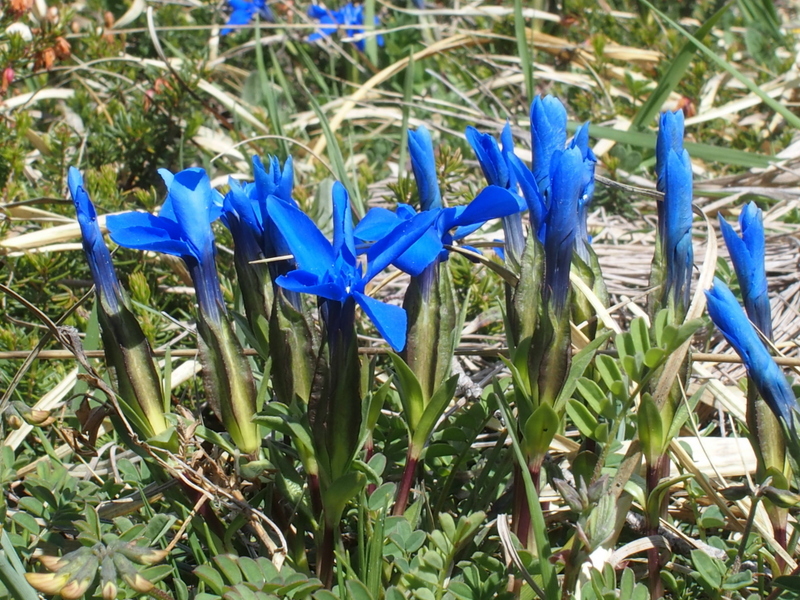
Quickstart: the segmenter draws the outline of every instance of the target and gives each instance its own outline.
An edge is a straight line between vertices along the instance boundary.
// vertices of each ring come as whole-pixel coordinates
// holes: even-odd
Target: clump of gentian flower
[[[318,472],[312,485],[317,490],[323,506],[324,528],[319,538],[320,550],[317,575],[328,584],[332,578],[333,539],[344,504],[328,492],[335,486],[346,487],[356,493],[363,477],[350,471],[351,464],[360,447],[363,396],[361,370],[356,331],[356,308],[360,307],[395,351],[401,351],[405,345],[406,315],[404,308],[384,303],[369,296],[366,289],[367,284],[428,231],[436,214],[422,213],[396,227],[366,252],[366,266],[360,263],[357,256],[349,197],[343,185],[337,181],[332,188],[333,214],[333,241],[327,240],[310,218],[296,206],[270,195],[267,200],[267,207],[273,222],[282,235],[295,260],[297,268],[277,278],[276,283],[286,290],[317,296],[323,329],[323,348],[320,355],[320,388],[308,410]]]
[[[356,238],[365,243],[380,240],[405,223],[424,214],[434,216],[430,228],[417,242],[395,260],[394,264],[412,276],[404,298],[404,306],[408,315],[405,349],[400,357],[393,357],[400,382],[400,393],[410,440],[404,476],[398,489],[394,509],[395,515],[404,513],[419,460],[436,420],[431,420],[426,427],[420,426],[423,413],[428,413],[431,402],[439,403],[443,412],[455,389],[455,380],[449,379],[454,352],[460,336],[458,314],[451,274],[447,263],[448,247],[473,232],[488,220],[519,212],[517,198],[503,187],[489,186],[467,205],[444,208],[436,168],[433,144],[428,130],[424,126],[407,132],[412,169],[419,194],[420,214],[409,205],[399,204],[395,212],[382,208],[372,208],[354,230]]]
[[[309,16],[320,23],[320,27],[307,38],[309,42],[315,41],[335,33],[339,27],[344,28],[346,36],[351,37],[364,33],[364,7],[360,4],[356,5],[348,1],[340,10],[331,10],[321,5],[310,5],[308,12]],[[354,42],[357,49],[362,52],[365,50],[366,43],[364,38]],[[384,40],[382,35],[378,35],[376,40],[378,47],[383,47]],[[375,17],[374,24],[380,25],[379,18]]]
[[[268,5],[266,0],[228,0],[228,3],[232,10],[225,27],[219,34],[226,35],[235,30],[235,26],[247,25],[258,15],[263,21],[274,22],[274,16]]]
[[[261,447],[258,426],[252,422],[256,409],[256,389],[249,363],[233,330],[221,292],[215,261],[216,248],[211,223],[220,216],[222,200],[218,193],[211,188],[208,176],[203,169],[191,168],[175,174],[163,169],[159,171],[167,186],[168,194],[158,216],[136,211],[107,217],[107,225],[112,239],[121,246],[142,250],[161,252],[180,257],[184,262],[193,280],[198,306],[197,324],[204,382],[209,402],[239,449],[246,454],[254,454]]]
[[[160,375],[149,343],[131,310],[128,298],[118,280],[98,223],[95,209],[86,191],[81,174],[75,167],[69,167],[68,183],[80,226],[84,250],[95,284],[99,320],[106,362],[113,374],[120,397],[122,409],[137,434],[147,439],[159,434],[168,429],[164,416],[164,401]]]

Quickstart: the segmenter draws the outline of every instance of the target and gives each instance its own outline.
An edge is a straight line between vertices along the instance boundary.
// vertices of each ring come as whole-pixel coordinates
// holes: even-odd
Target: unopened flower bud
[[[56,24],[59,20],[59,12],[58,8],[54,6],[50,6],[47,11],[46,16],[47,20],[52,24]]]
[[[115,18],[112,12],[108,11],[107,10],[104,14],[104,23],[106,28],[112,28],[115,22]]]
[[[121,547],[117,549],[127,558],[137,563],[144,565],[154,565],[164,560],[168,554],[167,550],[156,549],[144,546],[139,546],[132,543]]]
[[[778,507],[787,509],[796,508],[800,505],[800,494],[795,493],[788,490],[782,489],[772,486],[765,486],[762,490],[763,495]]]
[[[58,36],[55,41],[54,50],[57,57],[61,60],[65,60],[71,56],[71,46],[67,40],[63,36]]]
[[[59,593],[67,582],[69,578],[69,574],[47,573],[25,573],[25,577],[29,584],[37,590],[44,593],[53,595]]]
[[[117,597],[118,589],[116,584],[117,574],[112,555],[108,554],[102,559],[100,570],[102,590],[103,600],[113,600]]]
[[[155,587],[151,582],[142,577],[130,561],[120,553],[114,553],[113,558],[114,564],[119,574],[130,587],[137,592],[142,593],[147,593]]]

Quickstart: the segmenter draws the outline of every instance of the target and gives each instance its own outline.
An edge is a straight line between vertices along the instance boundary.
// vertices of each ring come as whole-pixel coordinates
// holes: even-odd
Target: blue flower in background
[[[265,0],[228,0],[228,4],[233,10],[226,24],[226,27],[221,31],[221,35],[226,35],[235,29],[232,26],[249,24],[257,13],[263,21],[274,22],[274,16]]]
[[[364,293],[366,284],[416,242],[431,226],[436,217],[436,212],[423,212],[395,228],[368,250],[366,270],[358,263],[348,194],[340,182],[335,182],[333,189],[333,206],[334,232],[333,243],[327,240],[312,221],[297,207],[272,196],[267,201],[269,213],[283,236],[296,261],[298,269],[278,278],[277,284],[290,291],[316,295],[330,303],[323,315],[349,313],[341,308],[352,300],[360,306],[394,350],[399,351],[404,347],[407,317],[404,309],[375,300]],[[336,330],[352,325],[351,323],[328,323],[330,337]]]
[[[158,170],[167,185],[168,195],[158,215],[140,212],[131,212],[118,215],[109,215],[106,222],[111,238],[119,245],[140,250],[160,252],[181,257],[186,264],[194,283],[199,307],[204,317],[218,324],[226,311],[220,289],[215,263],[215,238],[210,224],[220,216],[222,200],[218,192],[212,190],[208,176],[202,168],[189,168],[174,174],[164,169]]]
[[[749,376],[761,396],[779,420],[783,420],[793,431],[794,421],[793,416],[797,408],[797,401],[791,387],[781,370],[772,357],[731,291],[721,280],[715,279],[713,287],[705,292],[707,300],[707,309],[712,320],[741,358]]]
[[[98,223],[95,209],[84,187],[82,175],[78,169],[70,166],[68,174],[68,184],[81,230],[83,246],[97,290],[98,295],[107,306],[110,312],[115,313],[119,311],[119,298],[121,294],[121,288],[112,264],[111,256],[104,242]]]
[[[670,294],[676,305],[688,308],[691,290],[691,275],[693,263],[692,232],[692,174],[689,153],[682,148],[683,138],[683,112],[677,111],[673,113],[661,113],[656,152],[657,160],[656,169],[658,176],[657,188],[664,193],[664,200],[658,204],[659,220],[659,235],[666,267],[665,294]]]
[[[331,10],[319,5],[310,5],[308,12],[309,17],[318,21],[321,26],[309,36],[308,41],[312,42],[335,33],[339,26],[343,27],[347,36],[351,37],[364,33],[364,15],[363,6],[348,3],[338,10]],[[358,50],[363,52],[365,48],[365,39],[354,42]],[[377,45],[381,47],[384,45],[383,35],[377,35]],[[374,20],[375,25],[381,24],[377,16]]]
[[[765,238],[761,211],[753,201],[743,207],[739,217],[741,237],[737,235],[721,214],[719,215],[720,227],[738,279],[747,313],[750,319],[767,338],[772,340],[772,321],[765,265]]]

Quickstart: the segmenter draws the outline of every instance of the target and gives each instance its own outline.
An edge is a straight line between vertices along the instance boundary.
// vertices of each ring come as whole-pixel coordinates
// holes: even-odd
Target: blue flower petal
[[[533,174],[517,156],[510,156],[509,162],[516,176],[529,210],[529,216],[532,227],[541,241],[541,232],[547,210],[547,206],[544,197],[541,193],[539,187]]]
[[[365,216],[356,226],[354,230],[354,235],[357,240],[363,242],[372,242],[381,239],[401,223],[405,220],[400,218],[397,213],[380,207],[370,209]]]
[[[496,185],[490,185],[485,188],[460,212],[449,226],[466,226],[485,222],[489,220],[506,216],[519,212],[517,196],[508,190]]]
[[[715,279],[713,287],[705,292],[708,312],[712,320],[743,360],[748,374],[754,382],[757,389],[775,415],[783,420],[790,426],[794,426],[793,414],[798,408],[796,399],[792,390],[782,372],[759,337],[730,290],[719,279]]]
[[[147,213],[139,212],[129,212],[116,215],[108,215],[105,220],[111,239],[120,246],[147,251],[163,252],[169,254],[179,256],[191,255],[190,247],[181,239],[181,231],[177,224],[173,221]]]
[[[410,275],[415,276],[419,276],[439,255],[443,247],[441,237],[435,229],[431,228],[426,232],[407,250],[400,255],[393,263],[397,268]]]
[[[321,278],[335,262],[335,258],[331,244],[322,234],[310,218],[297,207],[283,201],[274,196],[269,196],[267,200],[268,211],[275,225],[281,233],[299,268],[314,273]]]
[[[328,280],[322,280],[314,273],[300,270],[296,270],[288,273],[277,278],[276,284],[290,291],[314,295],[331,300],[342,302],[347,296],[339,282]]]
[[[536,96],[531,106],[530,114],[533,160],[532,171],[542,193],[550,187],[550,162],[554,152],[563,150],[566,144],[566,130],[567,118],[566,109],[556,97],[548,95],[544,97]]]
[[[488,184],[504,187],[510,187],[509,168],[503,155],[494,137],[488,134],[480,133],[476,128],[469,126],[466,130],[465,135],[479,162],[481,169]]]
[[[405,347],[407,323],[407,315],[403,308],[378,301],[359,292],[354,292],[354,298],[373,323],[380,334],[390,345],[394,351],[399,352]]]
[[[657,187],[658,191],[665,192],[666,188],[665,181],[665,172],[668,162],[668,158],[671,151],[679,153],[683,150],[684,126],[684,116],[682,110],[672,112],[667,112],[661,113],[659,121],[659,128],[656,146],[656,155]]]
[[[412,164],[412,168],[419,192],[421,209],[424,211],[443,207],[442,204],[436,168],[433,145],[429,132],[423,125],[416,130],[408,130],[408,137],[409,151]]]
[[[367,270],[364,280],[369,281],[406,251],[426,233],[430,230],[439,215],[439,211],[425,211],[420,213],[412,219],[403,223],[397,227],[386,236],[374,244],[367,252]],[[414,258],[420,262],[427,258],[426,252],[430,251],[432,246],[428,244],[415,250]],[[434,260],[435,256],[428,261],[425,266]]]
[[[333,185],[332,191],[333,213],[333,225],[334,229],[333,242],[333,251],[334,255],[341,255],[350,265],[355,265],[356,259],[356,255],[353,230],[353,224],[349,196],[344,186],[337,180]]]

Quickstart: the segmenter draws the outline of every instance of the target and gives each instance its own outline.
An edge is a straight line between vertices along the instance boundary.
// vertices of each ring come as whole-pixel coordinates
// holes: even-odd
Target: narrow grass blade
[[[766,155],[748,152],[730,148],[725,148],[701,143],[685,142],[684,146],[689,152],[692,157],[711,162],[715,162],[752,168],[765,168],[778,159]],[[621,143],[654,150],[656,145],[656,134],[642,131],[624,131],[604,126],[590,125],[590,135],[595,138],[608,139]],[[576,123],[570,123],[568,128],[571,132],[581,125]]]
[[[800,118],[789,109],[765,93],[758,85],[743,74],[731,64],[705,45],[676,22],[655,7],[647,0],[640,1],[648,7],[676,30],[692,42],[701,52],[748,88],[753,93],[763,100],[765,104],[785,118],[788,124],[795,128],[800,128]]]
[[[535,93],[534,84],[533,67],[530,54],[522,8],[522,0],[514,0],[514,22],[518,53],[524,77],[525,85],[525,89],[529,102],[533,99]]]
[[[413,95],[414,71],[414,56],[413,51],[410,51],[405,76],[402,115],[402,120],[398,169],[398,176],[399,178],[405,168],[407,155],[408,129],[410,114],[411,103]]]
[[[308,89],[304,88],[303,89],[313,110],[319,119],[323,134],[327,142],[327,148],[332,167],[337,177],[345,187],[350,195],[353,211],[357,219],[362,219],[365,213],[364,207],[360,201],[360,196],[347,171],[342,153],[336,137],[324,112],[315,98]]]
[[[375,27],[375,0],[365,0],[364,5],[364,32],[368,33],[374,31]],[[377,36],[373,35],[369,35],[365,41],[365,53],[368,59],[374,64],[378,65],[378,55]]]
[[[275,95],[275,91],[273,82],[267,73],[263,53],[263,48],[260,41],[261,37],[260,30],[260,20],[257,20],[255,30],[256,54],[256,62],[260,88],[265,102],[270,121],[270,124],[275,134],[281,137],[277,140],[279,148],[279,158],[284,161],[289,155],[289,149],[287,141],[284,139],[285,135],[282,125],[277,102]]]
[[[660,79],[656,88],[650,95],[633,118],[630,129],[636,131],[646,128],[658,113],[670,94],[679,84],[691,61],[696,52],[696,45],[689,41],[684,45],[675,58],[667,71]],[[715,13],[696,31],[697,40],[703,40],[708,33],[728,10],[734,0],[730,0]]]

